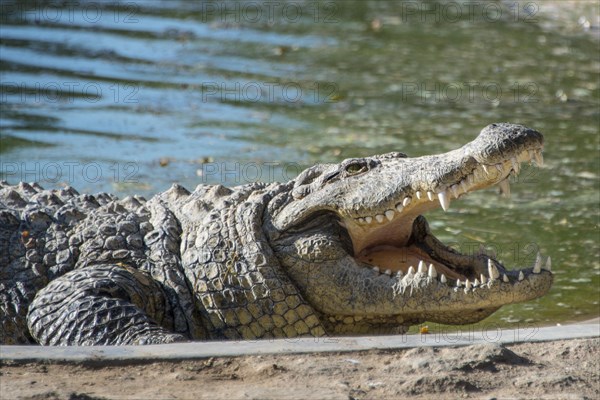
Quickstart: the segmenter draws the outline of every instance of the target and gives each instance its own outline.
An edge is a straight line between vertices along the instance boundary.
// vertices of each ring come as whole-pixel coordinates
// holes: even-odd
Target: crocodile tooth
[[[546,261],[546,263],[544,269],[548,271],[551,271],[551,257],[549,256]]]
[[[473,287],[478,287],[480,283],[478,279],[475,279],[473,283]]]
[[[479,245],[478,254],[481,255],[487,255],[486,252],[486,250],[483,244],[480,243]]]
[[[365,217],[365,220],[367,224],[371,224],[373,220],[374,219],[370,216],[366,216],[368,217]]]
[[[510,160],[510,161],[512,165],[513,170],[518,174],[520,170],[520,165],[516,158],[514,157],[513,156]]]
[[[518,156],[517,158],[519,162],[527,162],[531,160],[531,156],[528,154],[530,154],[528,150],[523,150]]]
[[[460,279],[457,279],[456,283],[456,287],[461,287],[461,283]]]
[[[379,267],[376,266],[371,269],[376,272],[380,272],[380,271]]]
[[[402,204],[404,207],[408,206],[411,202],[411,198],[409,197],[405,197],[403,200]]]
[[[385,274],[389,276],[391,276],[391,271],[390,269],[386,269],[384,273]]]
[[[359,218],[358,217],[358,221],[361,225],[362,224],[366,223],[365,218],[361,218],[363,217]]]
[[[487,278],[484,274],[480,274],[480,280],[482,285],[485,285],[487,282]]]
[[[481,164],[481,166],[486,174],[487,175],[488,175],[489,177],[490,173],[486,165],[485,164]]]
[[[488,259],[488,274],[491,280],[498,279],[500,275],[498,270],[491,259]]]
[[[417,199],[421,199],[422,195],[420,191],[416,191],[415,196],[416,194]]]
[[[449,209],[450,203],[450,198],[448,195],[447,191],[443,191],[439,193],[438,194],[438,198],[441,205],[444,210],[445,211],[447,211]]]
[[[504,197],[509,198],[510,196],[510,184],[508,178],[505,179],[499,182],[499,186],[502,194]]]
[[[428,272],[428,276],[432,278],[436,278],[437,276],[437,271],[434,265],[430,263],[429,265]]]
[[[392,221],[394,217],[395,212],[394,211],[390,209],[385,212],[385,217],[390,221]]]
[[[338,224],[344,228],[348,228],[347,227],[345,222],[340,220],[339,222],[338,220]]]
[[[534,152],[534,158],[536,162],[536,164],[540,167],[542,167],[544,163],[543,156],[540,149]]]
[[[541,271],[542,264],[542,260],[540,252],[538,252],[536,256],[536,259],[533,268],[533,273],[535,274],[539,274]]]
[[[458,185],[455,184],[450,187],[450,191],[451,190],[454,197],[457,198],[459,197],[458,189]]]
[[[420,260],[418,266],[418,273],[420,273],[424,274],[426,272],[426,268],[425,264],[423,260]]]
[[[403,274],[401,270],[398,271],[394,274],[398,277],[402,277]]]
[[[519,271],[519,273],[518,280],[521,281],[525,278],[524,277],[523,271]]]
[[[402,204],[401,205],[400,203],[396,205],[396,209],[398,213],[399,211],[399,213],[403,211],[404,208]]]
[[[381,223],[383,222],[385,217],[381,214],[377,214],[375,217],[375,218],[377,221],[377,222]]]
[[[429,191],[427,191],[427,196],[430,201],[434,201],[433,192]]]
[[[509,279],[507,275],[505,274],[503,274],[503,282],[508,283],[509,281]]]
[[[413,266],[410,266],[408,270],[407,275],[413,275],[415,274],[415,270]]]
[[[440,282],[443,283],[447,283],[447,279],[445,275],[443,274],[441,274],[440,278]]]
[[[468,188],[467,184],[464,180],[460,182],[461,189],[463,190],[463,193],[468,193]]]
[[[465,288],[467,289],[471,289],[472,285],[472,283],[467,279],[465,282]]]

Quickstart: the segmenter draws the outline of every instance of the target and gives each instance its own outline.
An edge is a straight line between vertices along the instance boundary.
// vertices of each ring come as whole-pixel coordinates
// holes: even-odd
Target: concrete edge
[[[135,346],[85,346],[57,347],[4,345],[0,346],[0,362],[22,363],[27,362],[53,362],[98,363],[102,364],[144,361],[167,361],[201,359],[212,357],[231,357],[251,355],[290,354],[402,349],[418,347],[435,347],[462,346],[487,343],[506,344],[600,337],[600,323],[579,324],[551,327],[532,327],[506,330],[501,328],[482,331],[474,331],[408,335],[349,337],[304,338],[246,341],[227,341],[193,342],[159,345]]]

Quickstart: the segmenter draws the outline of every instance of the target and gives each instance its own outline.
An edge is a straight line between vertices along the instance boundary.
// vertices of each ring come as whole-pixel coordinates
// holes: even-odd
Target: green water
[[[498,250],[499,257],[509,268],[531,264],[537,250],[552,257],[556,280],[551,293],[538,301],[505,307],[485,322],[502,326],[551,324],[599,316],[600,312],[599,177],[600,65],[597,27],[587,31],[555,21],[540,2],[421,2],[203,2],[158,0],[123,2],[119,5],[80,1],[55,6],[41,2],[3,1],[0,34],[1,133],[0,162],[2,178],[11,182],[39,180],[46,187],[75,186],[79,191],[154,194],[178,182],[191,189],[200,183],[236,184],[256,180],[288,180],[306,165],[399,150],[413,156],[451,150],[474,138],[480,129],[491,122],[508,121],[528,125],[546,134],[545,165],[543,169],[527,168],[512,184],[512,200],[501,199],[494,190],[479,192],[453,203],[449,212],[438,211],[427,214],[437,236],[467,249],[480,243]]]

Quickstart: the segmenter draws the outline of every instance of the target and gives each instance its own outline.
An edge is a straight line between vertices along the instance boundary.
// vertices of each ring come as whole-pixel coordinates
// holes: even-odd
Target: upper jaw
[[[520,125],[508,124],[492,124],[482,130],[476,139],[460,148],[443,154],[412,158],[406,158],[397,153],[369,158],[370,169],[359,175],[351,176],[332,182],[323,181],[320,186],[314,189],[315,184],[299,185],[299,189],[310,186],[305,195],[289,199],[284,206],[273,212],[273,226],[280,231],[284,231],[308,218],[317,211],[331,211],[338,214],[349,230],[371,230],[400,216],[417,215],[439,205],[447,211],[451,201],[468,192],[499,183],[504,193],[509,193],[507,178],[512,171],[519,173],[520,163],[533,160],[540,165],[542,161],[543,138],[540,133]]]
[[[348,231],[354,245],[355,253],[359,254],[370,247],[387,244],[403,246],[411,236],[413,222],[415,218],[429,210],[441,207],[447,212],[453,199],[457,199],[473,191],[485,188],[497,184],[504,195],[509,196],[510,190],[508,178],[512,175],[518,174],[521,169],[521,163],[535,161],[539,166],[544,162],[541,154],[542,144],[521,149],[505,159],[489,160],[495,162],[465,162],[462,167],[451,172],[453,177],[442,182],[415,180],[399,190],[397,195],[393,199],[368,209],[352,210],[344,210],[340,212],[342,224]],[[436,156],[429,156],[414,160],[426,164],[431,163]]]

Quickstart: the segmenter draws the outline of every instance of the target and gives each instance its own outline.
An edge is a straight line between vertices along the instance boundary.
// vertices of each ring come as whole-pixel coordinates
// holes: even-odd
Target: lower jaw
[[[411,326],[417,325],[427,321],[434,323],[449,325],[460,325],[476,323],[484,319],[498,310],[500,306],[487,308],[462,310],[454,312],[449,311],[437,312],[433,311],[429,312],[424,311],[415,313],[405,312],[401,314],[395,315],[352,316],[348,315],[332,316],[319,315],[325,330],[330,334],[356,335],[379,334],[402,334],[407,332]]]
[[[354,316],[345,315],[335,316],[330,316],[320,315],[321,322],[328,334],[339,335],[351,335],[394,334],[402,334],[408,332],[409,326],[422,321],[408,321],[401,315],[396,316],[392,315]]]
[[[371,250],[356,257],[357,260],[372,266],[374,268],[379,268],[382,272],[387,271],[391,273],[403,272],[401,274],[406,274],[412,266],[416,271],[421,263],[427,266],[433,265],[439,274],[444,274],[447,278],[455,280],[459,279],[463,280],[467,277],[453,270],[441,262],[433,258],[426,251],[415,245],[398,248],[393,246],[379,246]]]
[[[392,274],[398,273],[407,274],[412,266],[416,272],[420,268],[428,269],[432,264],[438,274],[443,274],[447,279],[463,281],[467,278],[473,280],[479,277],[480,268],[474,267],[477,262],[475,257],[460,254],[450,249],[433,236],[429,229],[428,221],[421,214],[412,220],[412,228],[404,244],[382,244],[367,248],[356,255],[355,259],[380,271]]]

